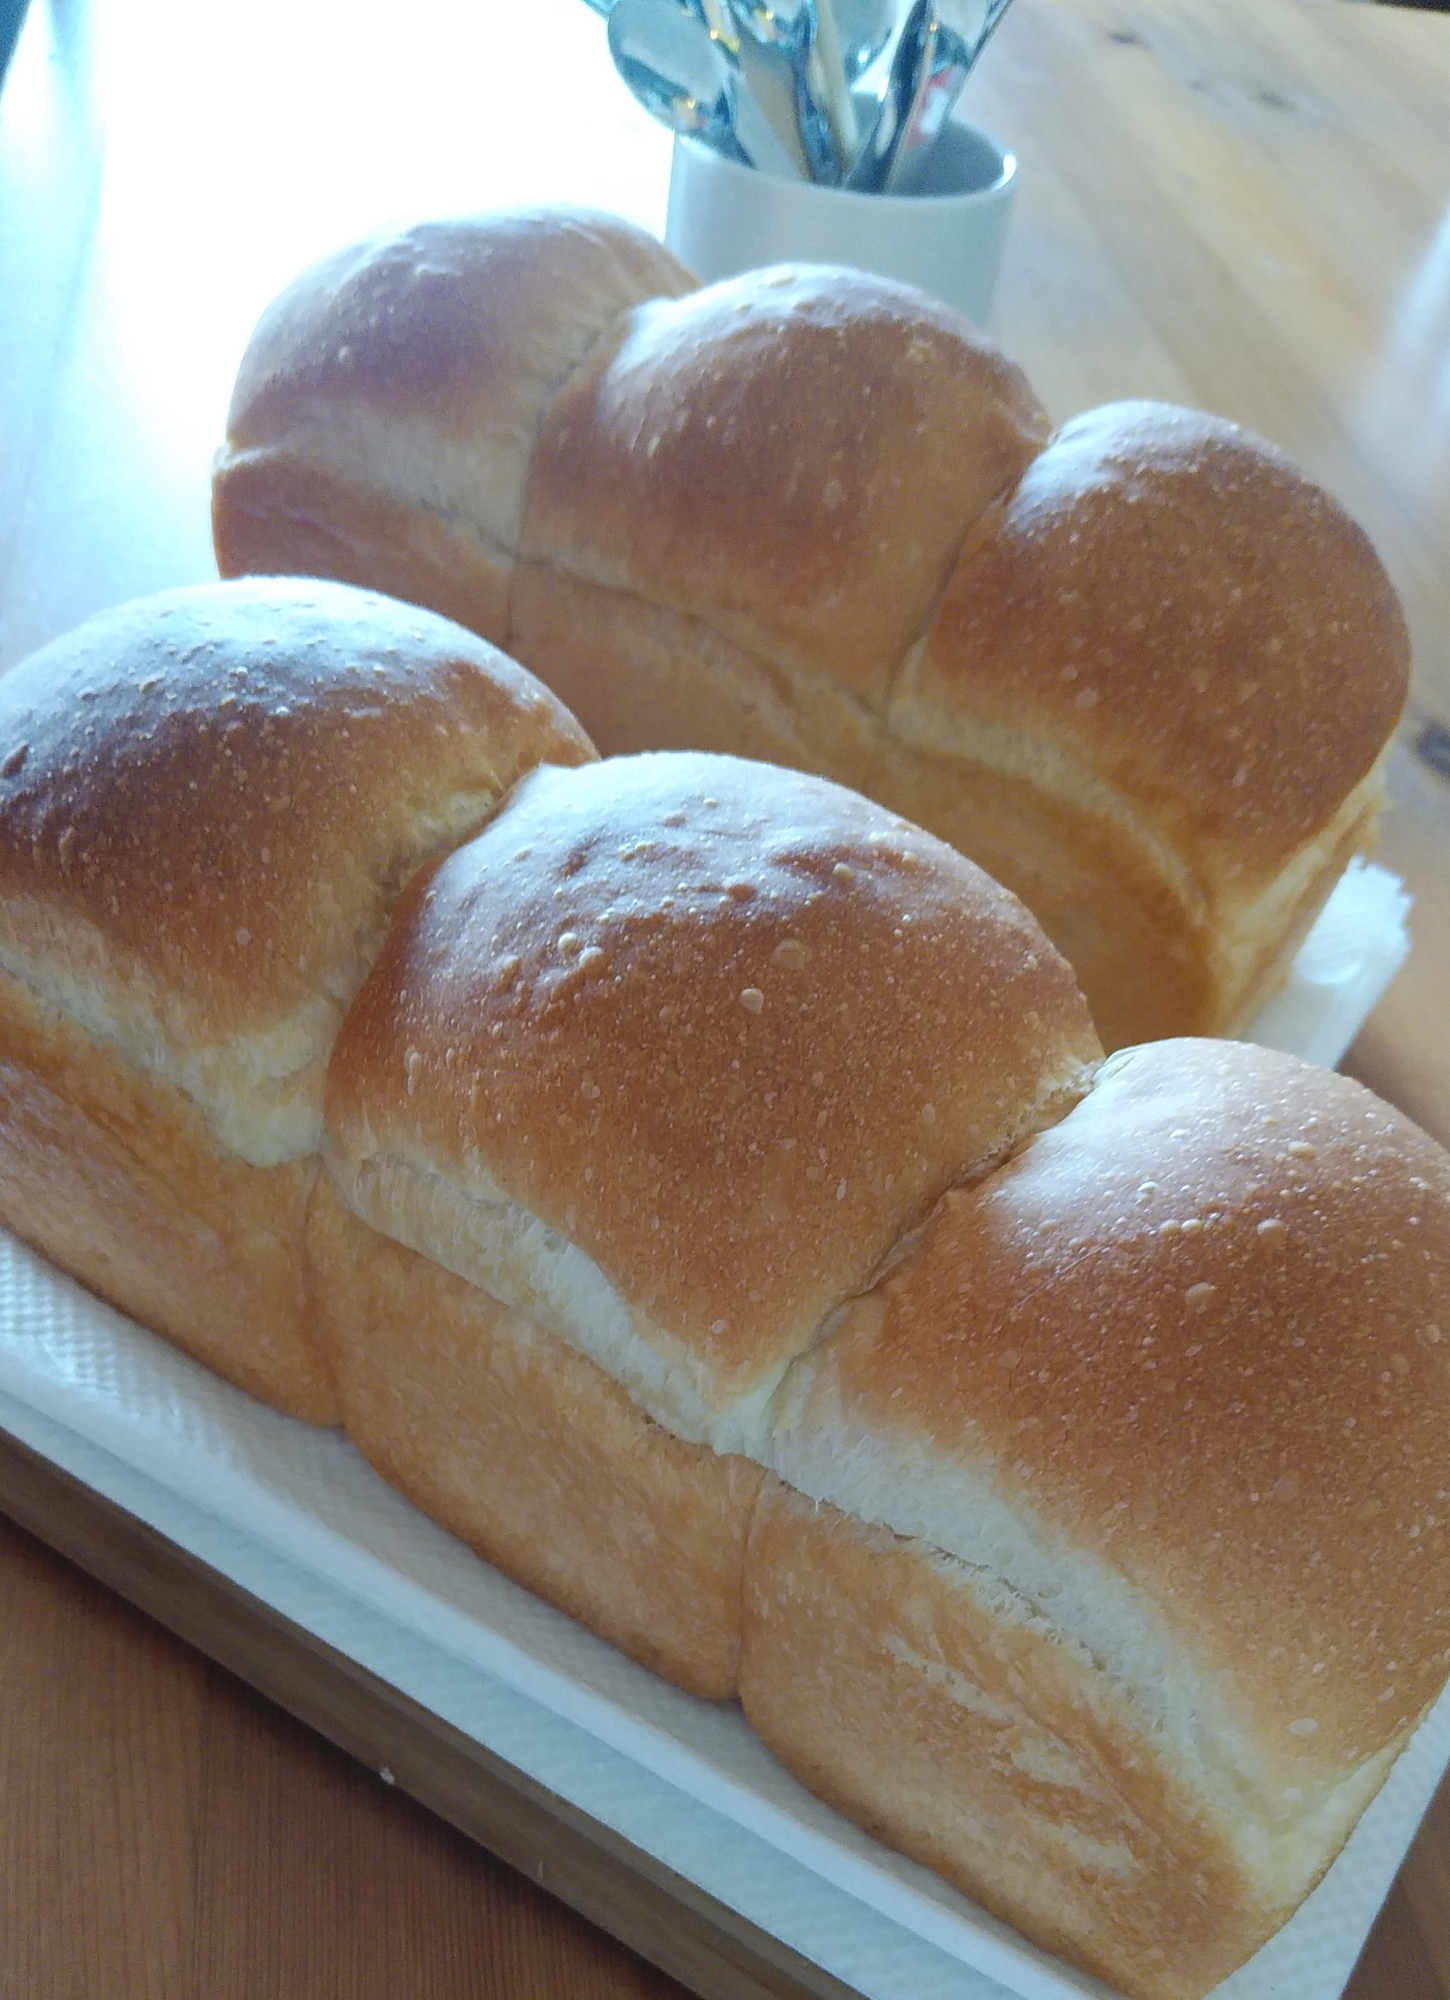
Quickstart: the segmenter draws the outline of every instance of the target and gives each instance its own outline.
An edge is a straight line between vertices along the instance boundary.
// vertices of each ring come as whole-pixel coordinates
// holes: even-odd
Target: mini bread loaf
[[[593,755],[586,737],[550,694],[483,640],[428,613],[342,586],[281,580],[201,587],[147,599],[94,619],[0,679],[0,1219],[94,1289],[245,1388],[294,1415],[336,1422],[338,1401],[315,1332],[304,1263],[304,1213],[318,1170],[324,1069],[341,1016],[381,941],[397,894],[421,862],[479,827],[521,773],[545,758],[568,764]]]
[[[328,1075],[326,1162],[354,1224],[330,1201],[314,1217],[320,1298],[349,1432],[381,1470],[485,1554],[692,1691],[723,1697],[737,1689],[741,1564],[769,1406],[787,1368],[955,1181],[978,1174],[1081,1094],[1099,1050],[1071,974],[1022,907],[953,850],[833,784],[735,759],[664,754],[531,774],[482,834],[416,880],[341,1032]],[[367,1251],[362,1222],[395,1241]]]
[[[602,762],[557,702],[488,645],[425,613],[340,586],[268,581],[173,593],[94,621],[0,682],[0,1217],[93,1287],[273,1405],[345,1427],[384,1476],[487,1557],[687,1690],[729,1698],[804,1783],[1048,1948],[1139,2000],[1199,2000],[1280,1925],[1327,1867],[1450,1668],[1450,1157],[1361,1087],[1283,1056],[1226,1042],[1164,1040],[1106,1061],[1071,971],[1022,904],[949,845],[823,778],[709,753],[657,753]]]
[[[1101,1065],[1067,969],[1023,910],[951,849],[824,781],[710,755],[658,754],[530,775],[481,834],[416,879],[337,1039],[327,1085],[326,1181],[312,1214],[316,1279],[348,1430],[383,1473],[491,1559],[696,1693],[740,1692],[748,1719],[806,1784],[1049,1948],[1141,2000],[1198,2000],[1280,1926],[1326,1868],[1450,1668],[1450,1158],[1361,1087],[1285,1056],[1228,1042],[1168,1040]]]
[[[300,278],[265,314],[239,375],[213,496],[221,570],[307,570],[375,583],[463,618],[530,666],[568,702],[605,753],[685,746],[765,758],[849,783],[953,843],[1024,898],[1075,967],[1108,1047],[1172,1033],[1237,1033],[1267,997],[1346,860],[1372,838],[1385,749],[1407,692],[1408,639],[1394,593],[1365,537],[1336,503],[1271,447],[1219,418],[1142,402],[1092,410],[1055,433],[1021,373],[965,321],[917,292],[849,270],[784,267],[701,289],[652,240],[617,220],[561,213],[434,223],[348,251]]]

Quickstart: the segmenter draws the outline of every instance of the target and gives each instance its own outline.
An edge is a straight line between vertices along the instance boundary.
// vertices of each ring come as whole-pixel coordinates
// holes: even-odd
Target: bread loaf
[[[706,753],[593,760],[583,733],[523,672],[446,623],[340,587],[269,582],[174,594],[86,627],[0,684],[0,1196],[6,1220],[87,1282],[280,1408],[344,1425],[382,1474],[486,1556],[686,1689],[731,1697],[804,1782],[1047,1947],[1140,2000],[1197,2000],[1279,1926],[1325,1869],[1449,1668],[1450,1157],[1362,1088],[1288,1058],[1226,1042],[1168,1040],[1102,1061],[1083,997],[1034,918],[955,849],[823,778]]]
[[[336,585],[278,580],[172,591],[96,618],[0,678],[0,1219],[108,1299],[277,1407],[319,1422],[337,1421],[336,1393],[317,1342],[304,1265],[303,1224],[320,1150],[323,1074],[337,1026],[385,931],[397,893],[422,860],[480,826],[520,772],[545,757],[574,762],[593,754],[583,733],[545,690],[485,642],[431,614]]]
[[[701,289],[651,239],[615,220],[559,213],[430,224],[358,247],[304,275],[267,311],[242,367],[214,483],[214,529],[222,572],[308,570],[379,585],[469,621],[554,686],[606,753],[689,746],[778,761],[852,785],[952,842],[1024,898],[1074,965],[1109,1048],[1166,1034],[1238,1032],[1268,996],[1347,859],[1371,840],[1386,744],[1406,695],[1408,644],[1396,598],[1367,540],[1330,497],[1266,444],[1221,419],[1137,402],[1091,411],[1055,433],[1020,372],[962,319],[913,290],[847,270],[780,268]]]

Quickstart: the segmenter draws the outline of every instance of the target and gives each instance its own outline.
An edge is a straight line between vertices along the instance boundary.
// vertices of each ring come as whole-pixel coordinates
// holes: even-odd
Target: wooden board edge
[[[0,1427],[0,1508],[22,1528],[364,1765],[388,1773],[408,1795],[705,2000],[862,2000],[857,1991],[364,1668]]]

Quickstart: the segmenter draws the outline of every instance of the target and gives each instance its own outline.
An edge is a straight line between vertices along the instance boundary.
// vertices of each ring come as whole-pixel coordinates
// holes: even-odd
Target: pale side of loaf
[[[301,1230],[321,1138],[322,1077],[339,1021],[384,934],[397,893],[421,862],[478,827],[521,773],[546,755],[570,763],[593,755],[586,738],[550,694],[482,640],[423,611],[334,585],[285,580],[198,587],[142,601],[92,620],[0,680],[0,1150],[0,1217],[107,1298],[168,1333],[225,1375],[295,1414],[333,1421],[336,1401],[312,1332]]]
[[[757,1464],[682,1440],[653,1421],[607,1372],[573,1346],[433,1260],[359,1221],[323,1175],[308,1214],[308,1260],[324,1343],[348,1435],[384,1478],[491,1563],[685,1691],[712,1701],[738,1694],[745,1544],[764,1472]]]
[[[375,320],[321,267],[272,308],[239,379],[214,499],[222,569],[305,569],[367,579],[470,619],[558,690],[606,753],[689,746],[773,759],[850,783],[954,843],[1019,892],[1075,966],[1109,1047],[1168,1033],[1236,1033],[1271,991],[1345,861],[1371,840],[1384,750],[1407,691],[1408,640],[1395,597],[1366,538],[1328,495],[1236,425],[1160,405],[1125,404],[1087,413],[1054,435],[1022,375],[966,323],[912,290],[846,271],[783,267],[692,292],[678,267],[653,273],[651,240],[617,222],[561,216],[442,224],[453,262],[429,260],[424,233],[348,252],[357,300],[411,286],[409,312]],[[494,258],[547,324],[554,372],[536,366],[528,339],[477,360],[471,318],[503,324],[511,295],[488,278]],[[446,436],[413,394],[411,346],[475,386]],[[464,465],[508,497],[483,499],[450,470],[442,500],[423,469]],[[598,238],[606,238],[639,286],[597,284]],[[457,541],[469,521],[494,566],[487,591]],[[327,342],[346,353],[346,379],[314,362]],[[577,309],[582,330],[570,355],[561,328]]]
[[[315,1154],[260,1168],[218,1143],[196,1102],[175,1084],[141,1068],[22,981],[0,972],[0,1222],[100,1295],[245,1390],[292,1415],[327,1424],[339,1420],[340,1408],[329,1366],[315,1339],[304,1243],[305,1216],[318,1173]]]
[[[1082,1103],[983,1184],[940,1205],[916,1252],[796,1367],[778,1404],[768,1460],[801,1498],[766,1497],[751,1544],[742,1679],[746,1712],[774,1750],[826,1795],[1017,1923],[1132,1993],[1194,2000],[1280,1925],[1325,1869],[1450,1667],[1450,1539],[1446,1343],[1450,1338],[1450,1159],[1363,1088],[1285,1057],[1232,1044],[1164,1042],[1111,1059]]]

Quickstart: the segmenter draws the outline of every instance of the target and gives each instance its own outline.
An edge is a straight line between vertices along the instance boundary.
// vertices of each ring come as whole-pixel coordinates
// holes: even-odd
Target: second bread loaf
[[[299,278],[265,316],[239,377],[213,498],[221,568],[308,569],[373,582],[470,619],[558,690],[606,753],[690,746],[789,763],[861,789],[960,847],[1022,896],[1075,967],[1109,1046],[1172,1033],[1237,1033],[1269,995],[1348,857],[1369,842],[1382,792],[1382,754],[1406,695],[1408,642],[1394,593],[1367,539],[1332,498],[1269,445],[1219,418],[1140,402],[1091,411],[1055,432],[1020,371],[967,323],[914,290],[845,270],[785,267],[698,289],[651,239],[613,219],[555,214],[442,222],[361,247]]]

